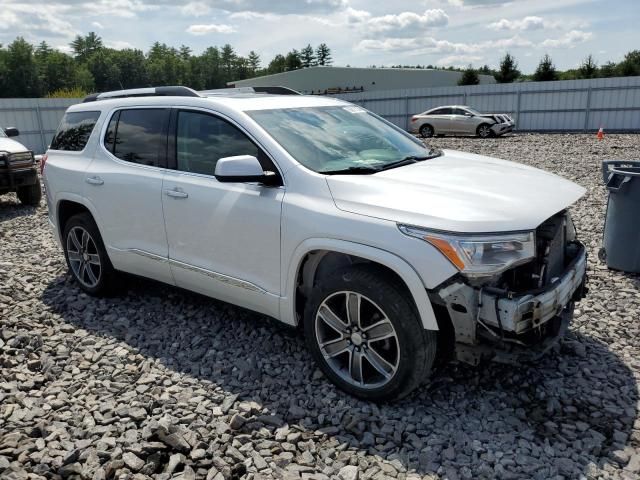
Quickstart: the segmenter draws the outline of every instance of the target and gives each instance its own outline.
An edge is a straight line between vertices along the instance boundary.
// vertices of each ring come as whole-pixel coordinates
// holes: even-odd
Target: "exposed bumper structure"
[[[489,357],[499,360],[509,358],[513,360],[536,356],[541,350],[545,351],[563,335],[573,315],[573,304],[584,296],[585,291],[587,259],[585,247],[580,244],[580,249],[577,255],[569,264],[560,277],[547,286],[539,289],[525,292],[515,293],[490,287],[473,286],[461,280],[448,285],[431,295],[433,300],[446,308],[454,330],[456,346],[456,358],[467,363],[477,364],[481,358]]]
[[[515,122],[511,121],[509,121],[505,123],[497,123],[491,126],[491,129],[495,135],[502,135],[510,132],[514,129],[515,125]]]

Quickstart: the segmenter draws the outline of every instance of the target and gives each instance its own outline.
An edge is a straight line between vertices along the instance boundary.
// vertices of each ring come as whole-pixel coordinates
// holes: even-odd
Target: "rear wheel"
[[[425,124],[420,127],[419,131],[420,135],[424,138],[428,138],[433,136],[434,134],[434,130],[432,126],[428,124]]]
[[[480,125],[477,128],[476,132],[479,137],[483,138],[487,138],[491,136],[492,136],[492,131],[490,125],[484,123]]]
[[[39,206],[41,199],[42,193],[39,181],[38,183],[31,185],[21,186],[17,188],[17,196],[21,203],[25,205],[34,206]]]
[[[63,243],[64,253],[70,272],[83,290],[89,294],[98,296],[112,293],[115,289],[116,283],[116,272],[111,263],[103,243],[98,229],[92,217],[87,213],[81,213],[71,217],[64,226]]]
[[[405,396],[417,387],[430,372],[435,359],[437,338],[435,332],[423,328],[415,308],[405,292],[395,284],[385,279],[384,273],[368,266],[362,265],[341,270],[323,280],[311,296],[305,310],[304,325],[308,346],[320,368],[329,379],[346,392],[361,398],[374,401],[395,400]]]

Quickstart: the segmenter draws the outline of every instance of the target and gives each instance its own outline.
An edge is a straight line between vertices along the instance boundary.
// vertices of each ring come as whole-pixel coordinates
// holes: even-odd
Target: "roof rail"
[[[254,94],[259,93],[277,95],[301,95],[301,93],[295,90],[282,86],[255,86],[253,87],[233,87],[217,89],[206,90],[199,92],[207,96],[227,96],[231,95]]]
[[[202,95],[190,88],[182,86],[163,86],[161,87],[154,87],[122,90],[107,92],[90,94],[84,98],[83,103],[116,98],[138,97],[159,96],[170,96],[193,97],[198,97]]]

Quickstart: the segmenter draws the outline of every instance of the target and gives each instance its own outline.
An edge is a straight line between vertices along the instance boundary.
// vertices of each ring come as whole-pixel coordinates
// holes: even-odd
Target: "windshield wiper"
[[[437,151],[431,151],[434,153],[431,155],[426,155],[422,156],[416,155],[411,155],[407,156],[400,160],[385,165],[379,170],[385,170],[415,163],[421,161],[433,158],[439,156],[443,152],[435,150]]]
[[[344,169],[325,171],[318,172],[327,175],[342,174],[370,174],[375,173],[381,171],[381,168],[376,167],[362,166],[352,166]]]

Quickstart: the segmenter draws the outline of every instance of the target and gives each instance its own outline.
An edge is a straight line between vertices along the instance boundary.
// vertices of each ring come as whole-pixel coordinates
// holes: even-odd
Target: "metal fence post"
[[[522,91],[518,88],[517,95],[516,118],[516,130],[518,130],[518,127],[521,123],[520,115],[521,105],[521,95]]]
[[[410,116],[409,109],[409,98],[407,95],[405,98],[405,130],[409,130],[410,125],[410,121],[409,116]]]
[[[37,119],[37,123],[40,135],[41,142],[42,152],[45,152],[47,148],[44,132],[43,124],[41,116],[41,112],[40,108],[38,104],[36,104],[35,109]]]
[[[587,132],[588,130],[589,121],[590,117],[590,108],[591,98],[592,88],[590,85],[587,91],[587,97],[585,111],[584,131]]]

